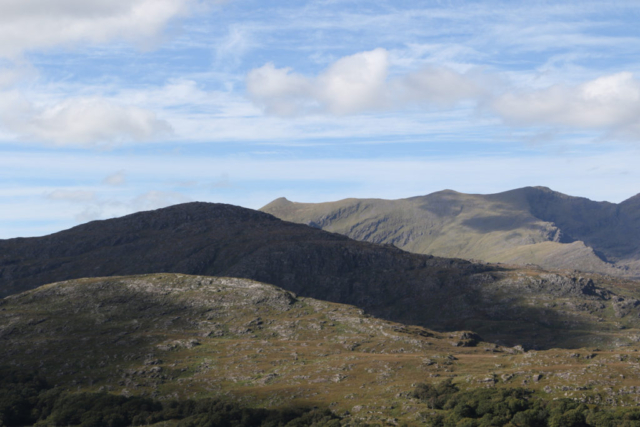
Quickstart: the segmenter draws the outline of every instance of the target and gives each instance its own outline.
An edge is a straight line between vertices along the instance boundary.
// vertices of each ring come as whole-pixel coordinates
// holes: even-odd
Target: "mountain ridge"
[[[640,278],[640,193],[620,203],[595,202],[583,197],[575,197],[554,191],[546,187],[526,187],[488,195],[458,193],[453,190],[444,190],[427,195],[395,200],[353,198],[324,203],[296,203],[280,198],[260,209],[283,219],[346,235],[355,239],[381,243],[390,243],[411,252],[494,262],[540,265],[544,268],[574,269],[632,278]],[[530,257],[524,256],[527,251],[532,252]],[[564,254],[565,262],[557,254]]]
[[[517,268],[409,253],[393,246],[356,241],[344,236],[280,220],[268,214],[230,205],[191,203],[87,224],[42,238],[0,241],[0,291],[4,297],[49,283],[79,278],[161,273],[173,273],[244,278],[275,285],[301,296],[354,305],[380,318],[442,331],[473,330],[488,341],[508,345],[522,345],[528,348],[576,348],[589,345],[620,346],[633,342],[640,326],[637,283],[575,272],[545,272],[533,267]]]

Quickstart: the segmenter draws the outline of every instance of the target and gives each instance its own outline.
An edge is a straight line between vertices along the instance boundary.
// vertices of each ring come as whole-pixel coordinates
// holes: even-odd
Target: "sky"
[[[239,0],[0,0],[0,239],[46,235],[86,222],[192,201],[229,203],[256,209],[281,196],[299,202],[325,202],[349,197],[398,199],[449,189],[467,193],[494,193],[526,186],[546,186],[563,193],[616,204],[640,192],[640,1],[604,1],[321,0],[275,1]]]

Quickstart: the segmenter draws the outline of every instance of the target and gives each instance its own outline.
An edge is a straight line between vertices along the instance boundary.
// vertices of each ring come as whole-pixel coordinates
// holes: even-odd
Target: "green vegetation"
[[[317,427],[335,427],[340,425],[339,417],[327,410],[303,408],[291,408],[275,410],[261,409],[243,407],[236,403],[220,399],[176,400],[160,401],[136,396],[128,397],[102,393],[69,393],[50,386],[44,378],[32,373],[15,373],[8,369],[0,369],[0,426],[5,427],[32,425],[37,427],[52,426],[121,427],[147,425],[173,420],[175,427],[246,427],[256,426],[275,427],[283,426],[290,427],[312,426]]]
[[[393,245],[414,253],[524,265],[535,264],[547,269],[566,269],[635,278],[640,277],[640,239],[638,224],[639,196],[618,204],[596,202],[583,198],[568,196],[543,187],[527,187],[501,193],[487,195],[465,194],[447,190],[422,196],[396,200],[368,199],[348,199],[325,203],[296,203],[280,198],[260,209],[284,220],[305,224],[360,240]]]
[[[70,407],[89,408],[117,406],[134,408],[121,416],[125,423],[144,405],[160,419],[167,418],[167,427],[186,420],[163,415],[168,401],[189,402],[237,403],[243,408],[271,409],[316,407],[330,409],[347,426],[355,423],[424,425],[422,414],[446,414],[445,403],[460,390],[438,391],[434,401],[407,397],[416,382],[432,383],[435,388],[447,378],[463,390],[510,390],[520,386],[547,400],[571,398],[575,402],[606,407],[636,406],[640,399],[638,382],[639,344],[625,337],[636,334],[637,309],[632,301],[606,300],[607,305],[616,304],[619,322],[629,326],[604,333],[626,345],[610,348],[528,350],[486,343],[468,331],[444,333],[377,319],[354,307],[300,297],[276,287],[244,279],[204,277],[169,274],[154,274],[143,276],[83,279],[53,284],[0,300],[0,362],[16,372],[37,370],[56,386],[50,390],[37,375],[29,378],[18,394],[3,392],[4,424],[25,425],[50,418],[55,408]],[[555,282],[545,279],[568,295],[594,288],[589,284]],[[521,294],[537,294],[539,288],[524,275]],[[540,305],[552,302],[567,311],[571,300],[567,295],[565,307],[559,298],[539,301]],[[568,324],[577,335],[579,323]],[[587,303],[602,304],[596,295]],[[23,416],[21,423],[8,420]]]
[[[484,388],[462,391],[449,379],[435,385],[425,384],[418,384],[410,396],[426,403],[432,412],[424,414],[424,420],[434,427],[489,427],[494,426],[527,427],[629,427],[640,426],[640,408],[603,409],[597,406],[584,404],[571,399],[549,400],[535,397],[533,391],[520,388],[501,389],[497,388]]]
[[[409,325],[417,325],[442,332],[473,331],[485,340],[503,345],[537,349],[594,347],[609,348],[635,344],[640,334],[640,296],[636,283],[591,274],[569,273],[552,274],[533,268],[515,269],[407,253],[394,247],[354,241],[342,236],[298,224],[284,222],[264,213],[226,205],[191,203],[115,219],[87,224],[43,238],[0,240],[0,295],[17,294],[0,301],[0,305],[12,311],[14,303],[27,301],[29,297],[17,297],[18,292],[75,277],[110,276],[140,272],[173,272],[248,278],[280,287],[301,296],[355,305],[369,314]],[[445,234],[413,231],[400,218],[396,223],[385,221],[372,227],[379,231],[389,225],[417,243],[424,236],[436,235],[448,242],[455,242]],[[107,328],[119,323],[120,315],[100,308],[112,298],[107,295],[107,301],[95,301],[100,317],[92,320]],[[448,215],[457,196],[448,193],[440,203],[428,204],[436,217]],[[463,209],[455,218],[459,220],[466,216],[476,228],[487,228],[466,200]],[[0,310],[0,336],[12,336],[21,330]],[[170,320],[166,309],[154,314],[158,321],[180,323],[180,306],[167,302],[175,313]],[[35,329],[49,329],[52,320],[45,310],[36,321]],[[211,330],[202,332],[217,336],[225,334],[224,326],[216,327],[214,316],[209,312]],[[80,289],[72,298],[82,301],[88,296]],[[131,319],[122,334],[144,319]],[[144,311],[147,302],[135,299],[139,304],[134,309]],[[41,305],[42,293],[29,294]],[[540,231],[536,224],[524,220],[534,231]],[[360,204],[363,216],[372,209]],[[201,286],[206,287],[209,279],[200,279]],[[118,341],[127,342],[130,338],[124,334]],[[477,247],[490,243],[483,238]],[[258,324],[242,328],[255,330]],[[160,299],[151,291],[151,300]]]

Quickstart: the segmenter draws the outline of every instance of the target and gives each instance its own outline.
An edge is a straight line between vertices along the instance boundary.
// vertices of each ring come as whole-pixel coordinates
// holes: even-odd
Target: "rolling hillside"
[[[57,386],[43,398],[50,404],[62,391],[98,393],[125,396],[143,396],[163,400],[222,398],[248,407],[289,408],[300,406],[329,408],[352,425],[355,421],[391,424],[423,425],[433,412],[433,404],[411,397],[416,383],[439,384],[450,380],[462,390],[511,389],[522,387],[535,394],[532,399],[572,398],[580,402],[632,407],[638,402],[637,344],[612,350],[599,349],[528,351],[469,340],[474,335],[467,332],[442,333],[368,317],[355,307],[301,297],[274,286],[243,279],[162,274],[140,276],[82,279],[48,285],[0,300],[0,363],[15,373],[37,371]],[[459,345],[465,341],[474,346]]]

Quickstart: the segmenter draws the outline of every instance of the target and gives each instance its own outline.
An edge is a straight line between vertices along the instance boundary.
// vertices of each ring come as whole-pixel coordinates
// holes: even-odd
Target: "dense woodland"
[[[149,425],[165,422],[177,427],[238,427],[261,426],[267,427],[340,426],[343,420],[327,409],[294,408],[275,410],[248,408],[227,400],[213,399],[160,401],[138,396],[125,397],[104,393],[71,393],[51,386],[45,378],[34,373],[19,373],[0,368],[0,427],[7,427],[31,425],[47,426],[118,427]],[[543,427],[640,427],[640,408],[603,409],[569,399],[545,400],[522,388],[513,389],[485,388],[468,391],[461,390],[448,379],[435,385],[419,384],[409,396],[424,402],[423,423],[435,427],[490,427],[494,426]]]
[[[532,391],[520,388],[511,389],[491,388],[482,388],[463,392],[448,379],[436,385],[419,384],[412,393],[413,397],[425,402],[432,411],[424,416],[427,424],[436,427],[490,427],[494,426],[525,427],[633,427],[640,426],[640,408],[621,408],[614,410],[606,410],[590,405],[586,405],[571,399],[547,400],[534,396]]]
[[[219,399],[210,399],[175,401],[159,401],[148,398],[132,396],[128,397],[102,393],[70,393],[53,387],[41,376],[31,373],[15,373],[8,369],[0,369],[0,427],[7,427],[31,425],[45,426],[119,427],[148,425],[169,421],[176,427],[248,427],[253,426],[276,427],[282,426],[291,427],[318,426],[334,427],[340,425],[340,418],[328,410],[301,408],[277,410],[256,409],[243,407],[235,403]]]

